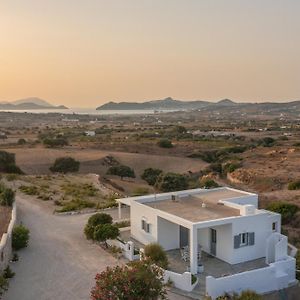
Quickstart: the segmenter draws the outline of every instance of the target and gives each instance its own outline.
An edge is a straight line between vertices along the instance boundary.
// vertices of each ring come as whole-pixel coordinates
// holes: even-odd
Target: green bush
[[[106,241],[109,239],[115,239],[118,237],[119,233],[119,229],[115,226],[111,224],[99,224],[101,225],[97,225],[94,229],[94,234],[93,239],[100,242],[105,242],[105,243],[107,247]]]
[[[281,201],[277,202],[273,202],[268,205],[267,205],[266,209],[277,213],[281,214],[282,219],[282,223],[285,224],[291,221],[292,219],[299,209],[299,208],[297,205],[285,202],[279,202]]]
[[[173,146],[172,142],[170,140],[166,139],[162,139],[160,140],[159,140],[157,144],[158,144],[159,147],[164,148],[172,148]]]
[[[112,219],[111,215],[104,213],[97,213],[88,218],[88,224],[95,227],[96,226],[102,224],[112,224],[113,218]]]
[[[13,203],[15,199],[15,194],[13,190],[9,188],[5,187],[5,186],[0,184],[0,205],[5,206],[12,206]]]
[[[135,174],[133,169],[128,166],[122,165],[116,165],[118,166],[113,166],[108,169],[107,174],[110,175],[116,175],[121,177],[122,180],[125,177],[135,178]]]
[[[237,300],[262,300],[262,297],[260,295],[253,291],[247,290],[245,291],[244,291],[239,295]]]
[[[146,245],[144,249],[144,252],[145,258],[149,259],[151,262],[164,269],[168,269],[167,268],[169,264],[168,259],[166,253],[162,247],[159,244],[155,243],[151,243],[147,245]]]
[[[170,173],[162,174],[159,176],[155,185],[158,189],[164,192],[168,192],[182,190],[187,189],[188,185],[188,181],[187,177],[181,174],[174,173],[168,172]]]
[[[24,138],[20,138],[17,143],[18,145],[22,145],[26,144],[26,140]]]
[[[87,208],[94,208],[96,205],[97,204],[91,201],[79,199],[74,199],[70,201],[63,203],[62,207],[59,209],[55,211],[60,212],[66,212],[75,211]]]
[[[62,158],[57,158],[52,166],[49,168],[51,172],[67,173],[70,172],[78,172],[79,170],[80,162],[71,157],[60,157]]]
[[[153,186],[156,183],[157,179],[162,172],[162,170],[153,168],[146,168],[141,176],[142,179],[146,181],[149,185]]]
[[[296,190],[300,189],[300,180],[295,180],[297,181],[290,182],[288,185],[288,189],[291,190]]]
[[[141,196],[149,194],[149,189],[144,187],[139,187],[135,189],[133,190],[135,191],[133,191],[131,196]]]
[[[29,239],[29,231],[26,227],[22,225],[17,225],[19,226],[15,226],[12,233],[12,247],[14,250],[18,250],[28,246]]]
[[[84,229],[84,233],[85,233],[87,239],[94,239],[94,231],[96,226],[101,225],[108,224],[112,224],[113,220],[111,216],[109,214],[103,213],[97,213],[88,218],[88,222],[85,227]]]

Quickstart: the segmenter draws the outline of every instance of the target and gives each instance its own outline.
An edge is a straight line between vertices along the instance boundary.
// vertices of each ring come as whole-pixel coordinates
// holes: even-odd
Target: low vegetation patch
[[[185,175],[169,172],[164,174],[163,173],[159,176],[155,185],[158,189],[164,192],[177,191],[186,189],[188,186],[188,179]]]
[[[5,206],[12,206],[13,203],[15,199],[15,194],[13,190],[9,188],[8,188],[2,184],[0,184],[0,205]]]
[[[162,247],[159,244],[155,243],[151,243],[147,245],[146,245],[144,249],[144,254],[146,259],[147,259],[152,263],[166,270],[169,264],[168,259],[166,253]]]
[[[173,146],[172,142],[170,140],[166,139],[162,139],[160,140],[159,140],[157,144],[158,144],[159,147],[164,148],[172,148]]]
[[[300,188],[300,180],[295,180],[297,181],[290,182],[288,185],[288,189],[291,190],[299,190]]]
[[[269,204],[268,204],[266,208],[268,210],[281,214],[282,219],[282,223],[285,224],[289,223],[293,218],[297,212],[298,212],[299,208],[297,205],[285,202],[273,202]]]
[[[29,229],[22,225],[17,225],[19,226],[15,226],[12,233],[12,248],[15,250],[19,250],[23,248],[27,247],[29,240],[29,236],[30,234]]]
[[[151,168],[146,168],[141,176],[141,178],[147,182],[148,184],[152,186],[155,185],[156,182],[159,176],[163,171],[160,169]]]

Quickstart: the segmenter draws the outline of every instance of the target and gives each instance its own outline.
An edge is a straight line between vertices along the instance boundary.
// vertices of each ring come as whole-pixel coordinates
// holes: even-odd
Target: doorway
[[[180,239],[179,237],[180,244],[180,248],[182,248],[189,245],[189,229],[182,226],[180,226]]]
[[[216,256],[216,252],[217,240],[217,231],[214,229],[210,228],[210,241],[211,239],[210,247],[210,251],[211,255]]]

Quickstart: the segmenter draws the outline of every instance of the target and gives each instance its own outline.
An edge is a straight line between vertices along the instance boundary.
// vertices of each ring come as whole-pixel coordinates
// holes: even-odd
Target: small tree
[[[22,225],[18,225],[13,229],[12,236],[12,248],[15,250],[17,250],[27,247],[29,239],[29,231],[26,227]]]
[[[91,300],[139,300],[141,299],[146,300],[167,299],[165,285],[163,282],[163,273],[162,269],[155,267],[150,263],[145,260],[143,261],[138,261],[125,266],[107,267],[107,269],[101,273],[96,275],[96,283],[91,292]]]
[[[84,229],[84,233],[85,233],[87,239],[91,239],[94,240],[94,231],[96,226],[106,224],[112,224],[113,219],[112,218],[109,214],[101,213],[97,213],[93,215],[88,219],[88,222],[85,227]]]
[[[115,175],[120,176],[123,181],[124,176],[125,177],[135,178],[135,174],[133,169],[128,166],[122,165],[116,165],[118,166],[113,166],[108,169],[107,174],[110,175]]]
[[[0,172],[11,173],[19,174],[23,174],[22,170],[16,165],[15,158],[15,154],[4,151],[0,151]]]
[[[119,228],[111,224],[99,224],[101,225],[97,225],[94,229],[94,234],[93,239],[100,242],[104,242],[107,248],[107,240],[110,239],[116,239],[119,235]]]
[[[158,146],[162,148],[172,148],[173,146],[172,142],[170,140],[166,139],[162,139],[158,141]]]
[[[188,182],[187,177],[181,174],[179,174],[168,172],[170,173],[162,174],[159,176],[155,185],[158,189],[164,192],[168,192],[182,190],[186,189],[188,186]]]
[[[159,244],[155,243],[151,243],[147,245],[146,245],[144,249],[145,258],[147,259],[158,266],[164,269],[167,269],[169,263],[168,260],[166,253],[162,247]]]
[[[54,163],[53,166],[50,167],[50,171],[55,172],[65,173],[72,172],[78,172],[80,164],[80,162],[71,157],[60,157],[62,158],[57,158]]]
[[[157,179],[162,172],[162,170],[153,168],[146,168],[141,176],[142,179],[146,181],[149,185],[153,186],[156,183]]]

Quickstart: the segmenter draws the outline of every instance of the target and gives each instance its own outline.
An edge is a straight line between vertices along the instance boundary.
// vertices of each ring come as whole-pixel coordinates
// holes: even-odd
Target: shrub
[[[80,162],[71,157],[60,157],[62,158],[57,158],[54,163],[53,166],[50,167],[50,171],[53,172],[67,173],[70,172],[78,172],[80,164]]]
[[[238,300],[260,300],[263,298],[260,295],[253,291],[247,290],[245,291],[244,291],[238,296]]]
[[[158,189],[164,192],[166,192],[182,190],[186,189],[188,186],[188,182],[187,177],[181,174],[174,173],[168,172],[170,173],[162,174],[159,176],[155,185]]]
[[[157,144],[158,144],[159,147],[164,148],[172,148],[173,146],[172,142],[170,140],[166,139],[162,139],[160,140],[159,140]]]
[[[85,227],[84,230],[85,235],[87,239],[94,239],[94,231],[96,226],[106,224],[112,224],[113,219],[112,218],[109,214],[101,213],[97,213],[88,218],[88,222]]]
[[[60,138],[47,138],[43,140],[43,144],[50,148],[59,147],[67,146],[68,144],[68,143],[67,139],[59,137]]]
[[[164,269],[167,269],[169,263],[168,260],[166,253],[162,247],[159,244],[155,243],[151,243],[147,245],[146,245],[144,249],[144,254],[146,259],[149,259],[149,261]]]
[[[234,172],[234,171],[242,166],[241,163],[237,162],[233,163],[233,162],[231,163],[226,163],[223,167],[223,174],[231,173]]]
[[[153,186],[156,183],[157,179],[162,172],[162,170],[158,169],[151,168],[146,168],[141,176],[142,179],[146,181],[149,185]]]
[[[4,276],[0,275],[0,298],[1,296],[8,288],[8,281]]]
[[[123,221],[122,221],[114,223],[115,226],[119,228],[129,227],[130,226],[130,222],[129,220],[125,220]]]
[[[297,205],[285,202],[273,202],[269,204],[266,209],[277,213],[281,214],[282,219],[282,223],[285,224],[291,221],[292,219],[299,209],[299,208]]]
[[[13,190],[4,186],[5,185],[0,185],[0,205],[5,206],[12,206],[13,203],[15,199],[15,194]]]
[[[15,274],[10,268],[8,265],[4,270],[3,273],[3,277],[7,279],[13,278]]]
[[[99,224],[101,225],[97,225],[94,229],[94,232],[93,239],[100,242],[104,242],[106,245],[107,247],[107,242],[106,244],[107,239],[115,239],[117,238],[119,234],[119,228],[111,224]]]
[[[15,226],[12,233],[12,248],[15,250],[17,250],[27,247],[29,239],[29,231],[26,227],[22,225],[17,225],[19,226]]]
[[[167,299],[165,285],[163,282],[163,271],[159,268],[154,268],[148,261],[137,261],[124,266],[109,267],[101,273],[96,275],[96,282],[91,292],[91,300],[119,300],[138,299],[149,300],[160,299],[162,300]]]
[[[125,177],[135,178],[135,174],[133,169],[128,166],[122,165],[116,165],[118,166],[113,166],[108,169],[107,174],[110,175],[116,175],[121,177],[122,180]]]
[[[24,138],[20,138],[17,143],[18,145],[22,145],[26,144],[26,140]]]
[[[296,190],[300,189],[300,180],[295,180],[297,181],[290,182],[288,185],[288,189],[291,190]]]
[[[200,187],[206,188],[207,189],[219,187],[218,183],[216,183],[213,179],[205,177],[202,177],[200,181]]]
[[[37,186],[27,186],[23,185],[19,187],[19,191],[20,189],[24,194],[29,195],[38,195],[39,193]]]
[[[266,137],[262,139],[259,143],[264,147],[270,147],[274,145],[275,143],[275,139],[274,139],[270,137]]]

